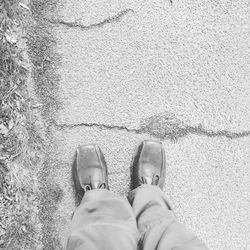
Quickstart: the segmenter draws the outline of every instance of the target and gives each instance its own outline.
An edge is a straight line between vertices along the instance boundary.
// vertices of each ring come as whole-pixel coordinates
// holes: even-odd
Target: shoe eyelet
[[[106,189],[106,183],[101,183],[98,188],[101,189]]]
[[[155,185],[157,185],[159,181],[160,178],[159,175],[155,175],[154,177]]]
[[[85,191],[90,191],[92,189],[91,185],[88,185],[88,184],[84,186],[84,191],[87,192]]]

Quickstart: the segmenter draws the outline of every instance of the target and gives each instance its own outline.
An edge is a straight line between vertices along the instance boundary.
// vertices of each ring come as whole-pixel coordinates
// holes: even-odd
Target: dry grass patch
[[[30,74],[29,63],[26,54],[26,46],[23,38],[25,23],[27,20],[29,10],[26,5],[17,0],[0,0],[0,249],[38,249],[40,245],[39,236],[39,226],[36,195],[37,191],[37,184],[36,175],[37,169],[41,163],[42,144],[42,140],[34,124],[35,117],[32,113],[31,106],[31,101],[28,95],[27,86]]]

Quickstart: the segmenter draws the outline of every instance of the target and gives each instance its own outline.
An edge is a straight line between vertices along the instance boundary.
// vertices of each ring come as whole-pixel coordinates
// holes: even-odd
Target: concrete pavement
[[[106,157],[109,169],[111,191],[125,196],[129,188],[130,161],[135,148],[141,140],[148,138],[157,138],[163,141],[166,148],[167,172],[165,191],[171,202],[179,219],[189,227],[212,249],[248,249],[250,245],[250,212],[249,208],[250,172],[250,156],[249,152],[250,140],[250,68],[249,4],[247,0],[235,2],[227,0],[221,2],[215,1],[158,1],[99,1],[66,0],[58,2],[58,14],[50,18],[57,43],[56,52],[61,56],[61,63],[57,73],[60,77],[57,98],[61,105],[50,128],[52,145],[47,168],[50,173],[49,178],[56,190],[60,190],[57,206],[48,218],[54,217],[53,221],[45,220],[44,224],[53,223],[54,237],[58,239],[57,245],[50,248],[61,249],[67,233],[67,229],[75,206],[71,176],[71,168],[76,147],[81,144],[96,143],[100,145]],[[50,237],[48,232],[44,232],[46,241]]]

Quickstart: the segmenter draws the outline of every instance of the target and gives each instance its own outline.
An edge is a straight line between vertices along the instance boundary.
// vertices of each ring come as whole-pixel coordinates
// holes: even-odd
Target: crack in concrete
[[[131,129],[125,126],[113,125],[102,124],[96,123],[82,123],[70,125],[71,124],[58,124],[54,123],[55,126],[60,129],[67,129],[65,128],[72,129],[78,127],[95,127],[101,129],[125,131],[130,132],[128,133],[142,134],[146,133],[159,139],[168,139],[172,141],[176,141],[180,138],[184,137],[190,134],[194,134],[202,136],[213,137],[223,137],[231,139],[235,139],[245,137],[250,135],[250,131],[237,132],[233,132],[226,130],[220,130],[216,131],[205,129],[201,124],[197,126],[192,126],[186,125],[174,116],[174,114],[167,112],[141,120],[140,129]]]
[[[60,129],[71,129],[79,127],[94,127],[102,129],[116,130],[125,131],[132,133],[136,133],[137,134],[141,133],[140,129],[130,129],[125,126],[111,125],[95,123],[88,123],[70,124],[58,124],[54,123],[53,125]]]
[[[126,9],[119,12],[119,13],[113,16],[109,17],[98,23],[94,23],[86,26],[87,25],[83,25],[80,21],[68,22],[61,20],[56,20],[46,19],[46,21],[50,22],[50,23],[62,25],[66,26],[70,28],[78,28],[83,30],[87,30],[95,28],[100,28],[107,24],[121,21],[122,17],[126,15],[131,12],[134,13],[134,10],[132,9]]]
[[[140,130],[153,136],[157,138],[165,139],[169,139],[173,141],[177,141],[178,139],[186,136],[190,134],[194,134],[202,136],[213,137],[225,137],[231,139],[235,139],[243,137],[250,135],[250,131],[237,132],[233,132],[226,130],[221,130],[215,131],[206,129],[200,124],[197,126],[193,126],[187,125],[177,118],[173,113],[168,112],[164,112],[157,115],[141,120]]]

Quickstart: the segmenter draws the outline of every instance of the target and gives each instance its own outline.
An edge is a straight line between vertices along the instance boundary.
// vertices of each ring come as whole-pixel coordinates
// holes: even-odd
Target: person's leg
[[[115,195],[108,190],[102,189],[94,189],[96,190],[89,191],[85,194],[80,205],[76,210],[72,219],[70,233],[67,245],[67,250],[82,250],[86,249],[91,250],[99,250],[103,249],[112,250],[122,249],[127,250],[137,249],[138,233],[135,218],[131,207],[127,200],[124,199]]]
[[[132,182],[134,190],[131,191],[128,197],[134,211],[138,225],[138,228],[141,235],[141,242],[140,240],[141,249],[148,250],[154,249],[157,250],[203,250],[208,249],[195,235],[182,224],[178,222],[164,194],[161,189],[163,188],[165,176],[165,153],[161,143],[156,141],[144,141],[139,147],[133,163]]]
[[[179,250],[199,250],[208,249],[195,235],[182,224],[178,222],[164,194],[161,189],[157,186],[145,184],[130,192],[129,199],[133,208],[136,218],[138,224],[138,228],[141,236],[141,243],[142,249],[147,250],[155,249],[156,250],[168,250],[172,249]]]
[[[81,203],[75,212],[71,224],[66,249],[69,250],[85,250],[83,249],[94,250],[105,249],[110,250],[125,249],[123,250],[137,249],[138,233],[135,218],[131,207],[127,200],[117,196],[108,190],[107,173],[107,169],[105,161],[101,151],[96,145],[89,145],[78,148],[73,170],[73,175],[77,193],[81,197],[83,196]]]

